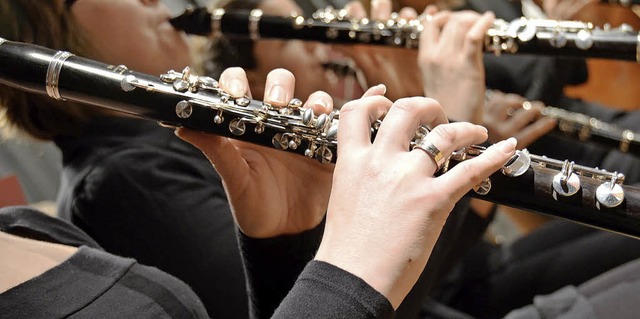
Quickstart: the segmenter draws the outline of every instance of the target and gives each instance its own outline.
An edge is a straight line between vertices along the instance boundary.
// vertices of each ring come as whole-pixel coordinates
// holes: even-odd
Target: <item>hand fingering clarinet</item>
[[[580,113],[568,111],[560,108],[549,106],[543,106],[541,113],[542,116],[557,120],[557,124],[554,131],[560,135],[584,142],[588,142],[603,147],[640,156],[640,133],[628,129],[622,128],[616,125],[604,122],[593,117]],[[521,110],[529,111],[533,108],[533,104],[529,101],[524,101],[521,106]],[[489,90],[486,93],[486,102],[492,101],[493,91]],[[509,110],[507,114],[511,116],[516,112],[518,108],[514,108]]]
[[[25,91],[47,95],[52,98],[94,105],[126,113],[172,126],[180,126],[312,157],[325,164],[336,161],[337,132],[340,112],[316,116],[308,109],[302,108],[302,102],[296,99],[292,100],[287,107],[279,109],[264,103],[243,97],[234,98],[219,88],[216,81],[210,78],[195,76],[187,68],[182,72],[171,71],[159,77],[129,70],[123,66],[114,66],[37,46],[0,39],[0,83]],[[625,175],[576,165],[568,161],[560,161],[519,151],[501,170],[479,185],[471,195],[497,203],[552,215],[635,237],[640,237],[640,189],[622,185]],[[479,146],[472,146],[456,152],[445,162],[438,174],[446,174],[448,169],[480,154],[485,149]],[[429,132],[425,127],[417,131],[412,144],[418,143]],[[374,139],[380,122],[372,123],[371,132]]]
[[[330,8],[318,11],[309,18],[297,15],[286,17],[264,15],[261,10],[226,12],[222,9],[216,9],[210,14],[206,8],[189,9],[183,14],[171,20],[174,27],[195,35],[236,37],[256,40],[261,38],[284,39],[296,39],[341,44],[365,44],[417,49],[422,28],[421,19],[411,20],[400,19],[395,15],[387,21],[377,21],[366,19],[357,20],[349,19],[345,10],[337,10]],[[514,54],[516,53],[593,58],[617,59],[640,62],[640,34],[626,24],[614,29],[610,28],[601,29],[588,22],[544,20],[520,18],[510,22],[498,19],[485,37],[485,51],[498,55],[504,53]]]

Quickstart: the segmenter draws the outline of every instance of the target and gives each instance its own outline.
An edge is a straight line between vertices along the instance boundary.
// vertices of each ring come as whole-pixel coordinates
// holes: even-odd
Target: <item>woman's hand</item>
[[[469,145],[486,141],[487,129],[473,124],[460,122],[448,124],[444,113],[436,101],[426,98],[414,98],[400,99],[394,103],[381,96],[369,96],[346,104],[341,111],[338,138],[339,156],[335,170],[324,237],[315,259],[333,264],[361,278],[388,298],[396,309],[414,284],[425,265],[449,213],[457,201],[473,187],[498,169],[514,154],[515,140],[511,139],[494,145],[476,158],[462,162],[436,179],[433,175],[437,168],[435,161],[427,152],[417,148],[410,150],[410,143],[420,125],[435,128],[425,137],[426,145],[433,144],[446,159],[453,151]],[[373,122],[387,112],[373,143],[370,138],[370,128]]]
[[[409,96],[418,96],[423,94],[420,74],[416,71],[417,67],[417,51],[412,49],[365,45],[352,45],[350,46],[334,46],[335,49],[350,57],[361,72],[365,81],[364,85],[375,83],[383,83],[387,88],[386,96],[393,100]],[[386,21],[390,19],[392,11],[391,0],[373,0],[371,4],[371,12],[369,16],[360,1],[352,1],[344,7],[351,18],[356,19],[369,18],[373,20]],[[403,8],[398,14],[399,19],[411,20],[417,17],[416,11],[411,8]]]
[[[542,2],[542,8],[549,18],[557,20],[567,20],[575,18],[576,14],[589,4],[596,1],[594,0],[546,0]]]
[[[424,90],[425,95],[438,100],[443,107],[446,114],[450,119],[458,121],[469,121],[475,123],[481,123],[485,94],[485,76],[483,62],[483,45],[486,32],[493,25],[494,17],[492,13],[487,13],[483,15],[468,11],[458,12],[435,12],[435,7],[428,7],[427,12],[427,17],[423,22],[424,29],[421,35],[418,62],[422,71]]]
[[[202,150],[222,177],[236,223],[243,233],[253,238],[266,238],[286,234],[296,234],[316,227],[323,219],[326,211],[331,185],[332,174],[334,165],[321,163],[299,155],[242,142],[226,138],[184,129],[177,129],[177,135]],[[295,79],[291,73],[283,69],[278,69],[271,72],[267,77],[263,100],[277,107],[286,106],[293,97]],[[223,72],[219,81],[222,88],[234,97],[251,96],[245,72],[239,68],[230,68]],[[325,92],[315,92],[308,99],[304,107],[313,108],[316,113],[329,113],[333,107],[331,98]]]
[[[494,142],[513,136],[518,140],[517,149],[523,149],[544,135],[548,133],[557,125],[557,121],[551,118],[543,117],[541,113],[544,107],[543,103],[537,101],[526,103],[527,102],[523,97],[513,94],[507,94],[497,91],[489,91],[487,94],[487,102],[483,118],[483,124],[488,129],[489,141]]]

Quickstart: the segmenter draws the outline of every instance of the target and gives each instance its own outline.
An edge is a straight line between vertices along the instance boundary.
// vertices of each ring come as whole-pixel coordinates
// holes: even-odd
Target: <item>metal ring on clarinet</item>
[[[0,37],[0,45],[1,45],[8,40],[5,39]]]
[[[413,149],[419,149],[423,151],[430,157],[431,157],[436,165],[436,169],[434,173],[440,171],[444,164],[446,160],[442,152],[431,142],[426,140],[426,137],[423,137],[414,144]]]
[[[59,51],[53,56],[52,60],[49,64],[47,71],[46,78],[46,90],[48,95],[52,98],[59,100],[63,100],[59,92],[59,79],[60,73],[65,62],[69,57],[74,56],[72,53],[64,51]]]

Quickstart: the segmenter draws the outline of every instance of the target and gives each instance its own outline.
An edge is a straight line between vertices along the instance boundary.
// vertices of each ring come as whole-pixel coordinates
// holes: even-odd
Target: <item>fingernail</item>
[[[246,88],[244,82],[238,79],[231,79],[228,84],[228,86],[229,94],[235,97],[239,97],[244,96],[246,92]]]
[[[282,104],[283,105],[287,103],[286,97],[286,93],[285,88],[279,85],[274,85],[270,90],[268,96],[269,101],[272,103]]]
[[[512,137],[509,138],[501,143],[500,147],[503,152],[508,153],[512,152],[515,148],[517,144],[517,142],[516,138]]]
[[[313,100],[312,104],[319,107],[323,110],[321,111],[324,112],[328,110],[329,108],[329,103],[324,99],[318,99],[314,101]]]
[[[475,125],[478,127],[482,129],[483,129],[483,130],[487,135],[488,133],[488,132],[487,128],[481,125]]]

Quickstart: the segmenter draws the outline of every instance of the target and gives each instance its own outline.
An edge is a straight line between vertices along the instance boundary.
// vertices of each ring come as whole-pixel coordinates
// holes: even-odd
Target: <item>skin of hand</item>
[[[393,100],[405,97],[422,95],[422,86],[420,73],[416,72],[417,66],[417,51],[412,49],[365,45],[336,46],[333,48],[350,57],[364,75],[367,83],[383,83],[387,88],[386,96]],[[372,0],[371,5],[371,15],[368,15],[361,2],[357,1],[350,2],[345,7],[350,17],[357,19],[369,18],[373,20],[387,21],[390,17],[392,12],[392,5],[390,0]],[[418,16],[413,8],[403,8],[399,13],[399,18],[409,20],[414,19]]]
[[[557,121],[554,119],[542,116],[543,103],[536,101],[530,102],[531,108],[524,110],[523,105],[526,101],[523,97],[513,94],[507,94],[497,91],[490,91],[483,116],[483,124],[488,129],[489,141],[494,142],[513,136],[518,140],[517,149],[521,149],[525,148],[539,138],[548,133],[556,127]]]
[[[329,196],[334,165],[321,163],[303,156],[196,131],[180,128],[175,133],[181,138],[202,150],[222,178],[236,223],[245,235],[255,238],[267,238],[287,234],[296,234],[316,227],[325,216]],[[276,69],[268,74],[265,86],[264,101],[278,107],[286,106],[293,97],[295,82],[293,74],[283,69]],[[221,88],[235,97],[250,96],[249,87],[245,72],[239,68],[229,68],[222,73],[219,81]],[[303,107],[313,108],[315,113],[329,113],[333,107],[332,100],[327,93],[318,91],[310,95]]]
[[[324,236],[315,259],[333,264],[359,277],[389,299],[393,307],[397,308],[416,281],[424,267],[446,220],[455,203],[474,186],[501,167],[515,152],[515,138],[492,145],[481,156],[463,162],[437,178],[433,176],[436,169],[433,159],[421,149],[409,149],[419,125],[435,127],[425,138],[433,144],[447,157],[456,149],[486,140],[487,132],[483,127],[461,122],[448,124],[444,113],[436,101],[422,97],[400,99],[394,103],[381,96],[370,96],[347,103],[341,110],[338,138],[339,157],[336,165]],[[369,138],[372,122],[386,114],[374,141]]]
[[[438,100],[443,107],[447,116],[453,120],[481,123],[485,96],[485,76],[482,51],[484,39],[487,31],[492,25],[495,18],[491,12],[483,15],[468,11],[454,12],[442,11],[430,15],[423,21],[424,29],[421,35],[418,61],[422,74],[425,95]],[[435,11],[435,7],[427,7],[427,14]]]
[[[579,12],[590,3],[596,2],[596,0],[546,0],[542,2],[542,7],[545,12],[549,18],[557,20],[569,20],[574,18],[578,12]]]

